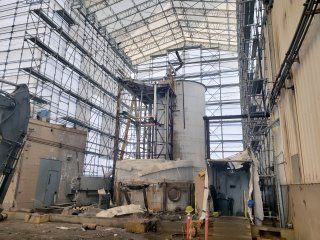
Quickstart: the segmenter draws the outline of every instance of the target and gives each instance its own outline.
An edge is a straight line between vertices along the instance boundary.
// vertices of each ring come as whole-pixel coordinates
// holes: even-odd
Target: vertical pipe
[[[155,122],[157,119],[157,83],[154,83],[154,93],[153,108],[153,115]]]
[[[247,218],[247,211],[246,196],[246,191],[244,191],[243,195],[243,199],[244,213],[244,217]]]
[[[136,159],[139,159],[139,153],[138,155],[139,149],[139,127],[137,123],[137,120],[135,120],[134,123],[136,135],[136,141],[135,156]],[[138,106],[137,102],[138,100],[136,97],[135,102],[135,107],[134,116],[137,117],[138,115]]]
[[[148,126],[147,129],[148,134],[147,137],[147,158],[150,159],[152,155],[151,156],[152,148],[152,126]],[[148,106],[148,115],[151,116],[152,114],[152,106],[150,103]]]
[[[151,128],[151,133],[152,141],[150,153],[152,154],[150,154],[152,159],[153,157],[154,159],[156,147],[155,146],[155,139],[156,141],[155,134],[155,121],[154,124]]]
[[[125,130],[123,139],[124,139],[123,143],[122,144],[120,153],[118,161],[119,160],[123,160],[124,154],[127,146],[129,130],[131,122],[131,119],[129,118],[128,117]],[[133,112],[134,105],[135,101],[135,97],[132,97],[131,101],[131,105],[129,111],[130,114],[134,113]]]
[[[206,119],[204,119],[205,123],[205,135],[206,151],[206,159],[210,159],[210,140],[209,125],[209,119],[204,118]]]
[[[121,95],[123,88],[120,84],[118,87],[118,88],[116,111],[115,131],[114,145],[113,158],[112,176],[111,181],[111,195],[113,202],[115,199],[115,191],[116,189],[114,185],[115,185],[115,173],[116,163],[119,157],[119,145],[120,125],[120,120],[121,100]]]
[[[190,228],[191,218],[190,213],[188,213],[187,218],[186,234],[186,240],[190,240]]]
[[[142,158],[145,159],[146,157],[146,144],[147,134],[146,127],[144,124],[142,127],[143,138],[142,141]],[[144,106],[144,117],[145,117],[148,115],[146,103]],[[148,118],[145,118],[145,120],[144,120],[146,123],[147,119]]]
[[[167,211],[167,184],[165,180],[164,179],[163,186],[163,210],[162,208],[163,212],[165,212]]]
[[[131,203],[131,200],[128,194],[128,189],[123,189],[122,191],[124,194],[127,204],[128,205],[132,204]]]
[[[209,220],[208,205],[206,211],[205,226],[205,240],[208,240],[209,224]]]
[[[184,130],[186,128],[185,115],[185,98],[184,87],[184,83],[182,80],[182,97],[183,111],[183,122]]]
[[[280,227],[283,228],[285,227],[285,223],[284,208],[284,203],[282,194],[280,181],[279,177],[278,177],[280,173],[279,168],[278,160],[276,156],[276,161],[274,165],[275,171],[275,181],[276,185],[277,199],[278,200],[277,203],[280,220]]]
[[[149,215],[148,201],[147,200],[146,187],[144,187],[143,190],[143,197],[146,210],[148,215]]]
[[[169,96],[170,98],[169,93],[170,90],[168,89],[166,93],[165,100],[165,132],[165,159],[170,160],[169,147],[169,137],[168,139],[169,133]]]
[[[142,110],[143,94],[143,89],[142,89],[140,94],[139,109],[139,121],[137,125],[136,123],[137,133],[137,150],[136,154],[138,159],[141,159],[141,138],[142,120],[143,108]]]
[[[153,110],[154,125],[153,128],[153,159],[155,155],[156,157],[157,151],[157,120],[157,83],[154,83],[154,93]]]
[[[168,111],[169,109],[168,115],[169,133],[169,139],[168,137],[169,145],[168,143],[169,151],[169,159],[172,160],[173,158],[173,127],[174,129],[173,122],[173,102],[175,98],[175,97],[174,93],[173,95],[170,89],[169,92],[169,102]]]

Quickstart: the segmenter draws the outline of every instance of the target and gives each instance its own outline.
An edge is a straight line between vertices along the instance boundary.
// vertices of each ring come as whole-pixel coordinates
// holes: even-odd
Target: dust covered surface
[[[13,220],[9,219],[0,223],[0,239],[10,239],[14,240],[27,239],[33,240],[35,239],[39,240],[44,239],[59,239],[78,240],[93,239],[126,240],[150,240],[148,239],[156,240],[160,240],[169,239],[168,237],[158,233],[135,234],[127,232],[125,229],[107,227],[97,226],[96,230],[90,230],[84,231],[81,229],[82,225],[80,224],[60,223],[52,222],[39,224],[35,224],[25,223],[21,220]],[[57,229],[57,227],[62,227],[62,229]]]

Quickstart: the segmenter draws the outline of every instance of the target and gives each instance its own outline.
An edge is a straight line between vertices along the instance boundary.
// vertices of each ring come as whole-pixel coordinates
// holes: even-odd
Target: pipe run
[[[298,54],[309,28],[311,23],[314,16],[317,12],[317,9],[319,2],[318,0],[306,0],[304,5],[304,9],[295,33],[289,48],[286,54],[275,82],[273,86],[269,102],[269,109],[272,109],[275,104],[276,99],[280,93],[285,81],[289,75],[292,66]]]
[[[175,72],[176,72],[183,66],[183,62],[180,56],[178,51],[175,51],[177,57],[179,61],[179,65],[180,64],[176,69],[175,67]]]
[[[270,113],[268,112],[257,112],[249,114],[236,115],[232,115],[214,116],[204,116],[203,118],[205,121],[214,120],[233,119],[237,119],[254,118],[268,118],[270,117]]]

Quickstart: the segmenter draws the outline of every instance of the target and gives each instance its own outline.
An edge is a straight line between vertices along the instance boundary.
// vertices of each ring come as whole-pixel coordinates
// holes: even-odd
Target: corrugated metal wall
[[[300,18],[301,14],[303,10],[303,4],[306,0],[276,0],[274,2],[272,10],[270,15],[268,21],[271,21],[272,26],[272,30],[273,42],[275,54],[275,71],[276,75],[279,72],[280,66],[291,42]]]
[[[314,18],[308,33],[299,54],[299,61],[294,64],[292,70],[292,80],[286,81],[286,89],[282,89],[278,104],[280,124],[280,133],[274,130],[273,133],[276,156],[283,154],[284,166],[279,169],[281,175],[286,175],[285,179],[281,176],[281,182],[286,184],[301,183],[320,183],[320,78],[320,16],[316,15]],[[265,46],[266,52],[266,58],[270,58],[271,64],[267,64],[267,69],[266,76],[274,81],[284,57],[288,49],[291,42],[302,12],[304,0],[282,0],[280,1],[274,1],[274,5],[268,17],[267,24],[265,30],[266,42]],[[282,145],[282,152],[278,144],[280,139]],[[273,84],[269,84],[270,89]]]
[[[297,156],[301,159],[300,155],[299,146],[299,134],[297,129],[298,125],[296,119],[295,97],[293,89],[288,89],[282,90],[282,94],[279,102],[280,122],[281,135],[283,140],[283,147],[284,159],[286,163],[284,167],[287,172],[286,177],[287,175],[287,181],[291,183],[301,183],[301,176],[294,176],[294,170],[300,172],[301,166],[293,163],[292,161],[297,158],[294,157]]]
[[[296,102],[298,121],[301,142],[301,150],[303,170],[304,180],[305,183],[320,183],[320,68],[319,64],[320,60],[320,16],[316,15],[299,55],[300,60],[300,64],[295,64],[293,71],[293,78],[295,86]]]

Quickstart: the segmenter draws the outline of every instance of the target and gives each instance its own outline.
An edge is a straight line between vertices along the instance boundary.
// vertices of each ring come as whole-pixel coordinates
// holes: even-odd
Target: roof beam
[[[195,41],[197,42],[189,41],[183,41],[183,40],[175,44],[173,44],[159,51],[155,51],[151,53],[147,56],[143,56],[135,58],[134,56],[131,56],[132,61],[134,64],[138,64],[146,61],[150,59],[150,55],[153,55],[158,54],[156,55],[166,54],[172,48],[180,48],[197,46],[198,47],[200,46],[204,48],[213,49],[217,49],[234,52],[237,52],[237,45],[233,45],[217,43],[212,43],[201,41]]]
[[[221,74],[221,71],[207,71],[206,73],[198,72],[184,74],[180,74],[176,76],[175,77],[176,80],[187,79],[193,79],[206,77],[211,76],[209,77],[218,76]],[[154,77],[147,80],[148,81],[159,81],[163,79],[163,76],[157,76],[159,77]],[[236,85],[239,86],[239,85],[240,84]]]
[[[218,40],[212,39],[208,39],[207,36],[197,35],[192,36],[194,37],[186,37],[186,41],[205,42],[210,43],[214,42],[212,43],[226,44],[232,46],[237,46],[237,40],[235,39],[234,41],[227,39]],[[214,41],[211,40],[216,40]]]
[[[195,41],[199,41],[204,42],[204,41],[209,43],[211,42],[224,44],[232,46],[234,46],[237,44],[237,40],[236,35],[234,38],[230,39],[227,37],[230,37],[226,34],[220,35],[214,35],[214,38],[209,38],[210,36],[210,34],[206,33],[200,33],[194,32],[193,34],[192,32],[192,37],[185,36],[184,38],[187,42],[188,40]],[[146,43],[147,45],[147,41],[142,41],[137,43],[138,47],[143,47]],[[177,34],[179,33],[181,32],[177,32]],[[168,36],[164,36],[165,38]],[[181,35],[180,33],[179,35]]]
[[[191,26],[189,25],[188,27],[195,27],[202,26],[206,26],[206,24],[208,24],[208,28],[212,28],[213,27],[214,29],[218,27],[215,26],[222,26],[226,27],[230,25],[232,28],[231,29],[235,31],[237,30],[237,23],[230,23],[215,21],[210,21],[195,20],[187,19],[189,20],[184,20],[180,19],[181,22],[184,22],[188,24],[191,24]],[[228,29],[227,27],[226,29]]]
[[[134,0],[131,0],[131,1],[135,7],[136,7],[137,11],[144,22],[149,32],[151,31],[147,23],[143,17],[141,13],[138,8],[138,4],[137,6],[134,2]],[[160,49],[160,47],[158,43],[154,37],[154,36],[151,35],[150,38],[153,38],[153,40],[156,44],[159,49]],[[143,53],[136,42],[137,49],[138,47],[140,52],[142,55],[144,55],[144,51]]]
[[[148,17],[144,20],[140,20],[131,24],[125,26],[124,28],[120,29],[110,32],[111,35],[115,38],[117,38],[121,36],[121,38],[126,37],[128,37],[132,31],[136,30],[141,27],[145,26],[145,21],[149,23],[152,23],[174,15],[174,11],[171,7],[170,9],[154,14]],[[186,9],[179,7],[176,10],[178,14],[183,14],[192,15],[197,11],[199,14],[199,16],[203,16],[202,11],[203,13],[203,9]],[[226,13],[225,12],[224,10],[210,10],[208,11],[207,12],[207,16],[210,17],[217,17]],[[236,12],[234,11],[232,11],[233,13],[235,16]],[[100,24],[104,25],[101,20]]]
[[[162,3],[166,2],[166,0],[149,0],[142,3],[135,5],[132,7],[126,9],[116,14],[109,17],[103,18],[105,19],[100,19],[100,24],[103,26],[119,21],[128,17],[144,11],[150,8],[155,7]]]
[[[148,59],[151,54],[163,52],[163,48],[167,48],[173,46],[193,46],[201,44],[203,47],[212,48],[220,47],[222,50],[237,51],[237,32],[235,0],[221,1],[223,0],[188,0],[184,1],[172,0],[168,1],[162,0],[147,0],[137,3],[133,0],[127,3],[123,0],[90,0],[86,2],[90,13],[96,13],[101,10],[100,14],[96,15],[99,19],[99,23],[102,27],[106,27],[111,36],[121,43],[121,47],[133,61]],[[116,9],[114,5],[121,7],[120,11]],[[165,54],[167,49],[164,49]]]
[[[214,8],[214,9],[193,8],[177,7],[175,7],[177,14],[186,15],[192,15],[201,16],[206,15],[209,17],[229,17],[227,16],[231,17],[232,16],[235,20],[236,18],[236,11],[234,10],[227,10]],[[132,11],[132,8],[125,10],[128,12],[121,12],[116,15],[118,16],[109,16],[102,19],[100,19],[100,22],[103,26],[111,24],[117,22],[118,20],[122,20],[133,15],[137,13],[136,11]],[[164,11],[172,12],[174,8],[171,8]],[[149,8],[156,6],[158,4],[154,4],[149,6]],[[108,4],[105,4],[105,7],[108,7]],[[158,13],[161,15],[162,11]],[[118,2],[119,0],[115,1]],[[158,3],[161,4],[161,2]]]
[[[188,58],[188,60],[184,59],[183,61],[185,66],[195,64],[209,64],[209,63],[213,64],[219,62],[221,63],[226,62],[236,62],[238,61],[238,57],[215,58],[206,60],[201,59],[197,57],[195,58]],[[152,69],[155,70],[159,69],[160,70],[166,69],[168,65],[167,62],[168,61],[162,60],[164,61],[160,62],[161,65],[160,66],[158,61],[156,66],[149,67],[149,65],[145,68],[140,68],[140,67],[144,65],[139,65],[139,68],[138,72],[140,73],[144,72],[148,72]],[[178,62],[171,61],[171,64],[179,64],[180,62],[176,61]],[[153,55],[152,58],[157,57]],[[238,83],[237,83],[238,85],[240,84]]]
[[[221,50],[229,51],[233,52],[237,52],[237,45],[231,45],[217,42],[213,42],[195,41],[196,42],[190,41],[186,41],[185,44],[187,46],[196,46],[201,45],[203,49],[204,48],[213,48],[211,49],[217,48]]]
[[[233,31],[236,36],[237,34],[236,29],[236,25],[231,26],[226,23],[216,22],[210,22],[209,21],[208,26],[205,21],[201,21],[187,20],[189,21],[183,20],[179,20],[178,22],[177,20],[170,23],[170,26],[174,26],[175,28],[178,24],[179,26],[179,21],[181,22],[181,28],[192,28],[209,29],[212,31],[222,31],[228,32],[229,28]],[[133,38],[137,37],[129,33],[131,32],[126,32],[126,30],[130,30],[126,27],[125,27],[116,32],[121,33],[122,31],[123,35],[121,35],[123,36],[112,33],[110,34],[120,42],[124,40],[126,36],[128,39]],[[161,27],[153,29],[157,32],[162,28],[162,27]],[[150,34],[147,32],[145,32],[145,34]],[[211,33],[214,34],[220,34],[218,33]],[[140,34],[136,36],[139,36],[143,34]],[[166,28],[166,26],[162,26],[165,28]]]
[[[225,1],[228,1],[228,3],[235,4],[237,3],[236,0],[235,1],[227,0],[223,0],[224,1],[220,0],[201,0],[201,2],[205,2],[212,3],[223,4],[227,2]],[[182,0],[185,2],[196,2],[196,3],[200,1],[198,0]],[[181,1],[179,0],[173,0],[176,1]]]
[[[200,30],[193,30],[185,29],[185,27],[182,29],[186,32],[188,32],[201,35],[209,37],[208,35],[212,35],[210,37],[214,39],[224,39],[219,36],[228,37],[229,39],[229,33],[225,33],[225,31],[221,30],[212,30],[205,28],[196,28]],[[230,36],[231,40],[232,38],[237,39],[237,34],[235,33],[231,35]],[[213,31],[222,31],[221,33],[211,32]],[[208,31],[205,31],[206,30]],[[220,37],[217,37],[218,36]]]
[[[150,30],[152,31],[145,32],[141,34],[134,36],[130,37],[130,39],[124,41],[122,45],[120,46],[124,48],[130,46],[134,40],[135,41],[140,43],[144,43],[147,39],[148,40],[153,36],[157,36],[163,33],[165,33],[171,30],[180,30],[178,26],[178,22],[176,21],[167,25],[164,25],[160,27]]]
[[[172,35],[174,36],[179,32],[173,32],[172,27],[170,30]],[[171,22],[166,15],[165,18],[167,22],[168,25],[170,25],[170,21]],[[163,12],[164,10],[163,5],[161,4],[160,5]],[[182,30],[180,30],[182,34],[183,36],[183,34]],[[177,39],[175,38],[176,43],[177,41]],[[166,32],[165,34],[167,34]]]
[[[130,33],[140,28],[145,26],[145,22],[150,23],[156,22],[157,21],[162,20],[169,17],[174,15],[174,13],[172,9],[170,9],[153,15],[149,17],[145,18],[145,20],[140,20],[131,24],[128,25],[121,29],[116,30],[109,33],[115,38],[119,38],[120,37],[121,39],[132,36],[130,34]]]
[[[107,7],[109,7],[113,5],[122,1],[124,0],[102,0],[100,1],[99,1],[95,3],[88,5],[87,8],[91,14],[101,10]],[[88,1],[85,1],[85,2],[89,2]],[[89,1],[90,2],[92,2],[93,1]]]
[[[144,20],[145,20],[149,22],[153,22],[165,17],[165,16],[170,15],[174,13],[172,8],[166,10],[158,12],[159,13],[151,13],[149,16],[137,21],[133,23],[126,26],[126,27],[130,27],[132,25],[138,25],[138,27],[141,27],[144,23]],[[112,17],[108,17],[101,19],[100,18],[100,23],[102,26],[106,26],[117,22],[119,20],[124,20],[126,18],[132,16],[130,15],[124,18],[120,19],[119,16],[116,21],[115,18],[111,16]]]
[[[168,44],[166,43],[168,43],[177,39],[183,38],[183,34],[180,32],[174,36],[172,35],[161,39],[156,43],[152,43],[146,44],[138,49],[134,49],[130,52],[127,53],[129,57],[133,57],[139,54],[140,51],[144,52],[144,53],[154,49],[156,48],[160,50],[162,49],[157,46]]]
[[[149,56],[143,56],[135,58],[132,58],[132,60],[134,64],[138,64],[146,61],[150,59],[151,55],[155,55],[156,54],[158,55],[167,54],[167,50],[168,49],[173,48],[183,47],[185,46],[185,42],[181,37],[181,40],[179,42],[171,44],[172,45],[167,46],[167,49],[161,49],[163,50],[157,51],[155,51],[149,54],[147,55]]]
[[[172,9],[173,9],[174,13],[175,16],[178,23],[178,26],[182,34],[184,40],[185,40],[185,36],[183,30],[182,32],[182,28],[179,20],[179,16],[175,8],[175,6],[173,2],[173,0],[170,0]]]
[[[112,14],[116,14],[113,9],[110,8],[110,10]],[[139,49],[139,48],[134,41],[133,44],[135,44],[137,49]],[[120,24],[123,28],[123,24],[120,20]],[[143,52],[140,51],[140,52],[143,56]]]
[[[206,15],[208,17],[219,17],[223,18],[224,17],[228,17],[228,15],[233,18],[236,19],[236,12],[235,10],[231,10],[213,9],[195,8],[176,7],[177,13],[180,14],[191,15],[198,16],[202,16]]]
[[[121,48],[125,48],[135,43],[138,43],[138,45],[141,45],[148,41],[152,36],[157,36],[163,34],[163,35],[169,31],[171,30],[173,35],[174,34],[180,31],[181,31],[180,27],[179,27],[177,22],[173,22],[173,23],[156,28],[151,31],[146,32],[135,36],[132,36],[127,40],[122,41]],[[237,37],[236,32],[234,35],[230,35],[226,33],[221,33],[219,34],[207,32],[195,31],[187,29],[183,29],[186,27],[184,27],[183,26],[182,31],[186,34],[190,33],[194,35],[194,36],[198,36],[210,38],[214,40],[221,41],[226,40],[224,41],[228,41],[230,36],[230,40],[237,40]],[[210,30],[208,29],[204,29],[208,31]]]

